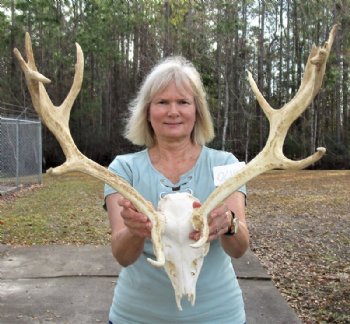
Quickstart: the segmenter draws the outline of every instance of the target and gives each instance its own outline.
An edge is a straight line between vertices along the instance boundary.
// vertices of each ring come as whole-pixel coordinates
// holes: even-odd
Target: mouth
[[[184,124],[181,122],[173,123],[175,122],[168,123],[170,122],[165,122],[164,124],[168,126],[176,126]]]

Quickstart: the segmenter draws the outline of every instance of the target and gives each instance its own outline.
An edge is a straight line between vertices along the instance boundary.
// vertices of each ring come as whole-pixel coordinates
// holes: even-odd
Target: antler
[[[319,147],[315,153],[305,159],[297,161],[293,161],[285,157],[283,153],[283,144],[289,128],[294,121],[304,112],[318,93],[321,87],[326,67],[326,63],[336,34],[336,25],[334,25],[329,35],[328,41],[321,48],[313,46],[306,65],[303,78],[299,89],[293,99],[278,110],[272,108],[267,102],[259,90],[249,71],[248,74],[248,80],[254,93],[270,124],[270,129],[268,139],[265,146],[261,152],[243,168],[214,191],[200,208],[194,209],[193,216],[194,227],[201,230],[201,238],[191,246],[198,247],[205,243],[209,234],[208,224],[202,221],[203,215],[207,215],[215,207],[229,196],[233,192],[256,176],[269,170],[278,169],[303,169],[319,160],[326,152],[325,148]]]
[[[60,175],[64,173],[76,171],[86,173],[107,183],[112,187],[118,190],[119,193],[132,202],[138,211],[147,215],[152,223],[152,241],[154,246],[154,250],[157,260],[147,259],[151,264],[159,267],[164,266],[165,260],[161,243],[161,227],[159,222],[163,221],[154,209],[152,205],[148,202],[133,188],[124,180],[112,172],[84,156],[78,149],[75,144],[70,133],[69,126],[69,122],[70,112],[74,102],[81,88],[83,78],[84,64],[84,57],[80,45],[76,43],[77,61],[75,67],[75,73],[72,86],[66,98],[60,106],[54,106],[49,97],[43,84],[52,82],[37,71],[35,63],[30,36],[26,32],[25,39],[25,50],[28,62],[25,61],[16,47],[14,53],[24,73],[33,104],[35,109],[44,123],[54,135],[60,144],[66,157],[66,162],[58,167],[49,169],[47,172],[53,175]]]

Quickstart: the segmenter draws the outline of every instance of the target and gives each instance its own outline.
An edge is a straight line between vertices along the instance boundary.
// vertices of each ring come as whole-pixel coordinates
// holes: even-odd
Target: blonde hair
[[[174,57],[170,57],[162,61],[154,67],[144,81],[136,97],[131,103],[129,107],[130,115],[125,128],[124,136],[134,144],[148,147],[152,147],[156,141],[152,127],[148,119],[148,110],[153,97],[165,89],[171,82],[175,82],[176,86],[180,89],[189,89],[193,93],[196,109],[196,120],[191,137],[193,142],[202,145],[211,141],[214,137],[214,129],[212,119],[207,105],[206,95],[200,75],[192,63],[179,56]]]

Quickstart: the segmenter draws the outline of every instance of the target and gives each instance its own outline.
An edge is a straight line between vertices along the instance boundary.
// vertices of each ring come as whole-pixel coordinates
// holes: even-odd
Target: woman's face
[[[164,141],[177,141],[191,138],[191,134],[196,120],[196,109],[193,94],[187,90],[183,89],[179,90],[173,81],[172,83],[162,91],[155,95],[150,105],[148,118],[154,131],[157,141],[163,140]]]

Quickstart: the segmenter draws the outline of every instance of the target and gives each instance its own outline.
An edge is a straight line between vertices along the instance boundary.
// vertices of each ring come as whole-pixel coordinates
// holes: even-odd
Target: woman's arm
[[[224,234],[220,235],[220,239],[222,246],[226,253],[232,257],[237,258],[241,257],[246,252],[249,247],[249,233],[246,222],[245,209],[245,195],[240,192],[235,192],[226,200],[224,205],[221,207],[223,212],[224,212],[225,207],[232,211],[239,220],[238,232],[236,234],[229,236]],[[225,231],[224,233],[227,232],[230,225],[230,221],[226,227],[224,227]],[[217,213],[221,212],[221,210],[216,210]],[[231,219],[231,214],[229,218]]]
[[[112,252],[119,264],[125,267],[135,262],[139,257],[143,251],[145,240],[151,236],[151,223],[145,215],[138,213],[129,201],[125,199],[119,194],[115,193],[106,197],[106,204],[111,228],[112,232],[111,243]]]
[[[224,203],[214,209],[208,216],[209,232],[208,242],[219,238],[222,246],[226,253],[232,257],[237,258],[241,257],[249,247],[249,232],[246,224],[245,209],[245,195],[240,192],[234,192],[230,197],[226,199]],[[235,216],[239,219],[239,223],[238,232],[231,236],[224,235],[228,230],[231,223],[231,215],[230,211],[234,212]],[[195,231],[190,234],[190,239],[198,240],[201,234],[197,231]],[[194,208],[198,207],[201,205],[194,202]]]

